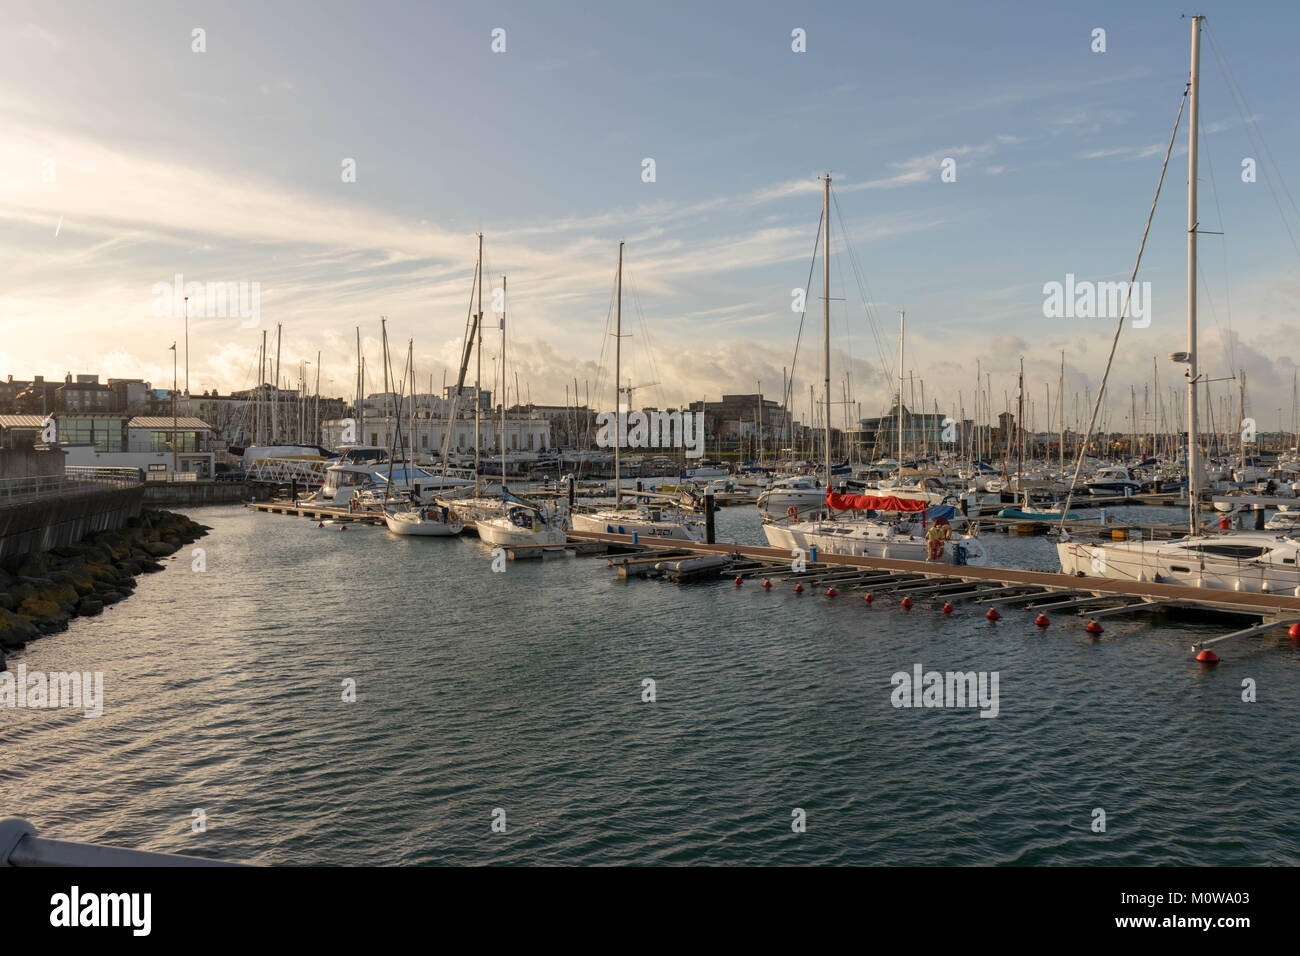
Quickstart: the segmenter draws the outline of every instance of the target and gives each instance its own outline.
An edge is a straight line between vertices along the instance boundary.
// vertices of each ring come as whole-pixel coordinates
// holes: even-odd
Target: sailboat
[[[549,511],[541,505],[515,496],[503,484],[502,493],[502,503],[505,513],[497,517],[477,520],[475,524],[481,541],[494,546],[563,546],[567,541],[564,516],[557,512]]]
[[[703,541],[706,533],[701,522],[685,519],[678,506],[676,515],[671,514],[667,506],[659,507],[648,505],[629,510],[622,510],[621,465],[622,460],[620,452],[625,430],[626,415],[623,405],[624,389],[621,384],[621,319],[623,251],[624,243],[620,241],[618,252],[616,307],[614,381],[615,395],[614,486],[615,504],[613,509],[601,509],[585,513],[574,513],[571,518],[574,529],[580,531],[612,533]],[[640,493],[644,500],[649,500],[647,493]],[[630,397],[632,389],[626,389]]]
[[[1203,535],[1200,518],[1201,454],[1199,443],[1197,385],[1199,378],[1197,324],[1197,230],[1199,74],[1201,16],[1193,16],[1189,91],[1188,242],[1187,296],[1188,330],[1187,351],[1171,354],[1173,361],[1186,363],[1188,370],[1188,416],[1187,469],[1189,508],[1189,533],[1185,538],[1164,542],[1136,541],[1089,545],[1062,536],[1056,548],[1063,573],[1138,581],[1147,581],[1251,592],[1300,594],[1300,539],[1262,532],[1245,532]]]
[[[949,505],[938,511],[924,495],[909,496],[907,492],[872,495],[836,494],[827,483],[824,493],[825,519],[800,521],[795,513],[787,521],[767,520],[762,528],[770,546],[807,552],[814,548],[824,553],[913,560],[931,560],[926,524],[930,518],[947,523],[957,510]],[[824,313],[825,475],[832,476],[830,364],[830,175],[824,177],[823,246]],[[934,560],[950,563],[965,563],[982,559],[983,552],[975,537],[952,533]],[[903,462],[902,394],[901,390],[903,317],[900,313],[900,339],[898,455],[900,476]],[[876,516],[880,514],[894,514],[892,519]],[[845,516],[842,512],[855,512],[856,516]]]

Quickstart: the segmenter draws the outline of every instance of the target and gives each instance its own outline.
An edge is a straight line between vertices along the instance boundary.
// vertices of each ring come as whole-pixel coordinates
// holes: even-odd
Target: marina
[[[342,901],[361,922],[420,930],[430,901],[481,906],[501,884],[596,882],[597,926],[653,921],[663,907],[613,888],[638,867],[673,887],[761,868],[773,911],[798,898],[806,870],[850,896],[849,869],[881,868],[886,913],[940,897],[949,925],[987,926],[1000,942],[1034,944],[1046,921],[1089,943],[1147,929],[1188,929],[1228,946],[1285,926],[1286,875],[1299,864],[1300,580],[1300,283],[1298,8],[1277,1],[1191,13],[1165,0],[1063,4],[783,5],[770,0],[693,5],[462,3],[115,5],[17,1],[0,30],[4,362],[0,398],[0,870],[16,870],[5,940],[134,942],[337,946],[344,934],[319,901]],[[509,888],[521,927],[555,906]]]

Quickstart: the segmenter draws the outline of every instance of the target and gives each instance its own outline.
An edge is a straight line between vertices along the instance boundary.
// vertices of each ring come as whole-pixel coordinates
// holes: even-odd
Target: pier
[[[794,583],[798,591],[824,587],[828,595],[853,590],[897,594],[950,604],[955,601],[987,606],[992,617],[998,607],[1016,606],[1041,613],[1050,610],[1071,610],[1090,619],[1089,629],[1100,634],[1097,618],[1179,608],[1259,620],[1255,626],[1192,644],[1192,652],[1200,656],[1211,645],[1300,623],[1300,596],[1216,589],[1012,569],[842,555],[822,555],[794,571],[789,552],[778,548],[720,543],[711,544],[675,539],[658,539],[644,546],[631,535],[570,531],[570,539],[643,551],[640,559],[617,558],[610,561],[623,577],[663,577],[670,580],[732,580],[738,583],[760,577],[769,583]],[[667,574],[656,565],[681,564],[684,557],[724,556],[727,562],[701,567],[700,575]]]

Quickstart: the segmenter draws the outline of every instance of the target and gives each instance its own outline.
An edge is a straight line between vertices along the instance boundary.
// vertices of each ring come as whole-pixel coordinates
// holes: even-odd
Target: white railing
[[[141,484],[140,469],[132,468],[104,468],[84,466],[67,466],[63,474],[0,479],[0,505],[86,492],[131,487]]]

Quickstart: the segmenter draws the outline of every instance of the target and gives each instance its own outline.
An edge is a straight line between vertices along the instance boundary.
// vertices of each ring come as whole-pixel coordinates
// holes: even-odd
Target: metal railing
[[[62,474],[0,479],[0,505],[87,492],[130,487],[140,484],[141,474],[138,468],[106,468],[83,466],[67,466]]]
[[[0,867],[111,867],[247,866],[243,864],[181,855],[134,850],[100,845],[39,838],[32,824],[18,818],[0,819]]]

